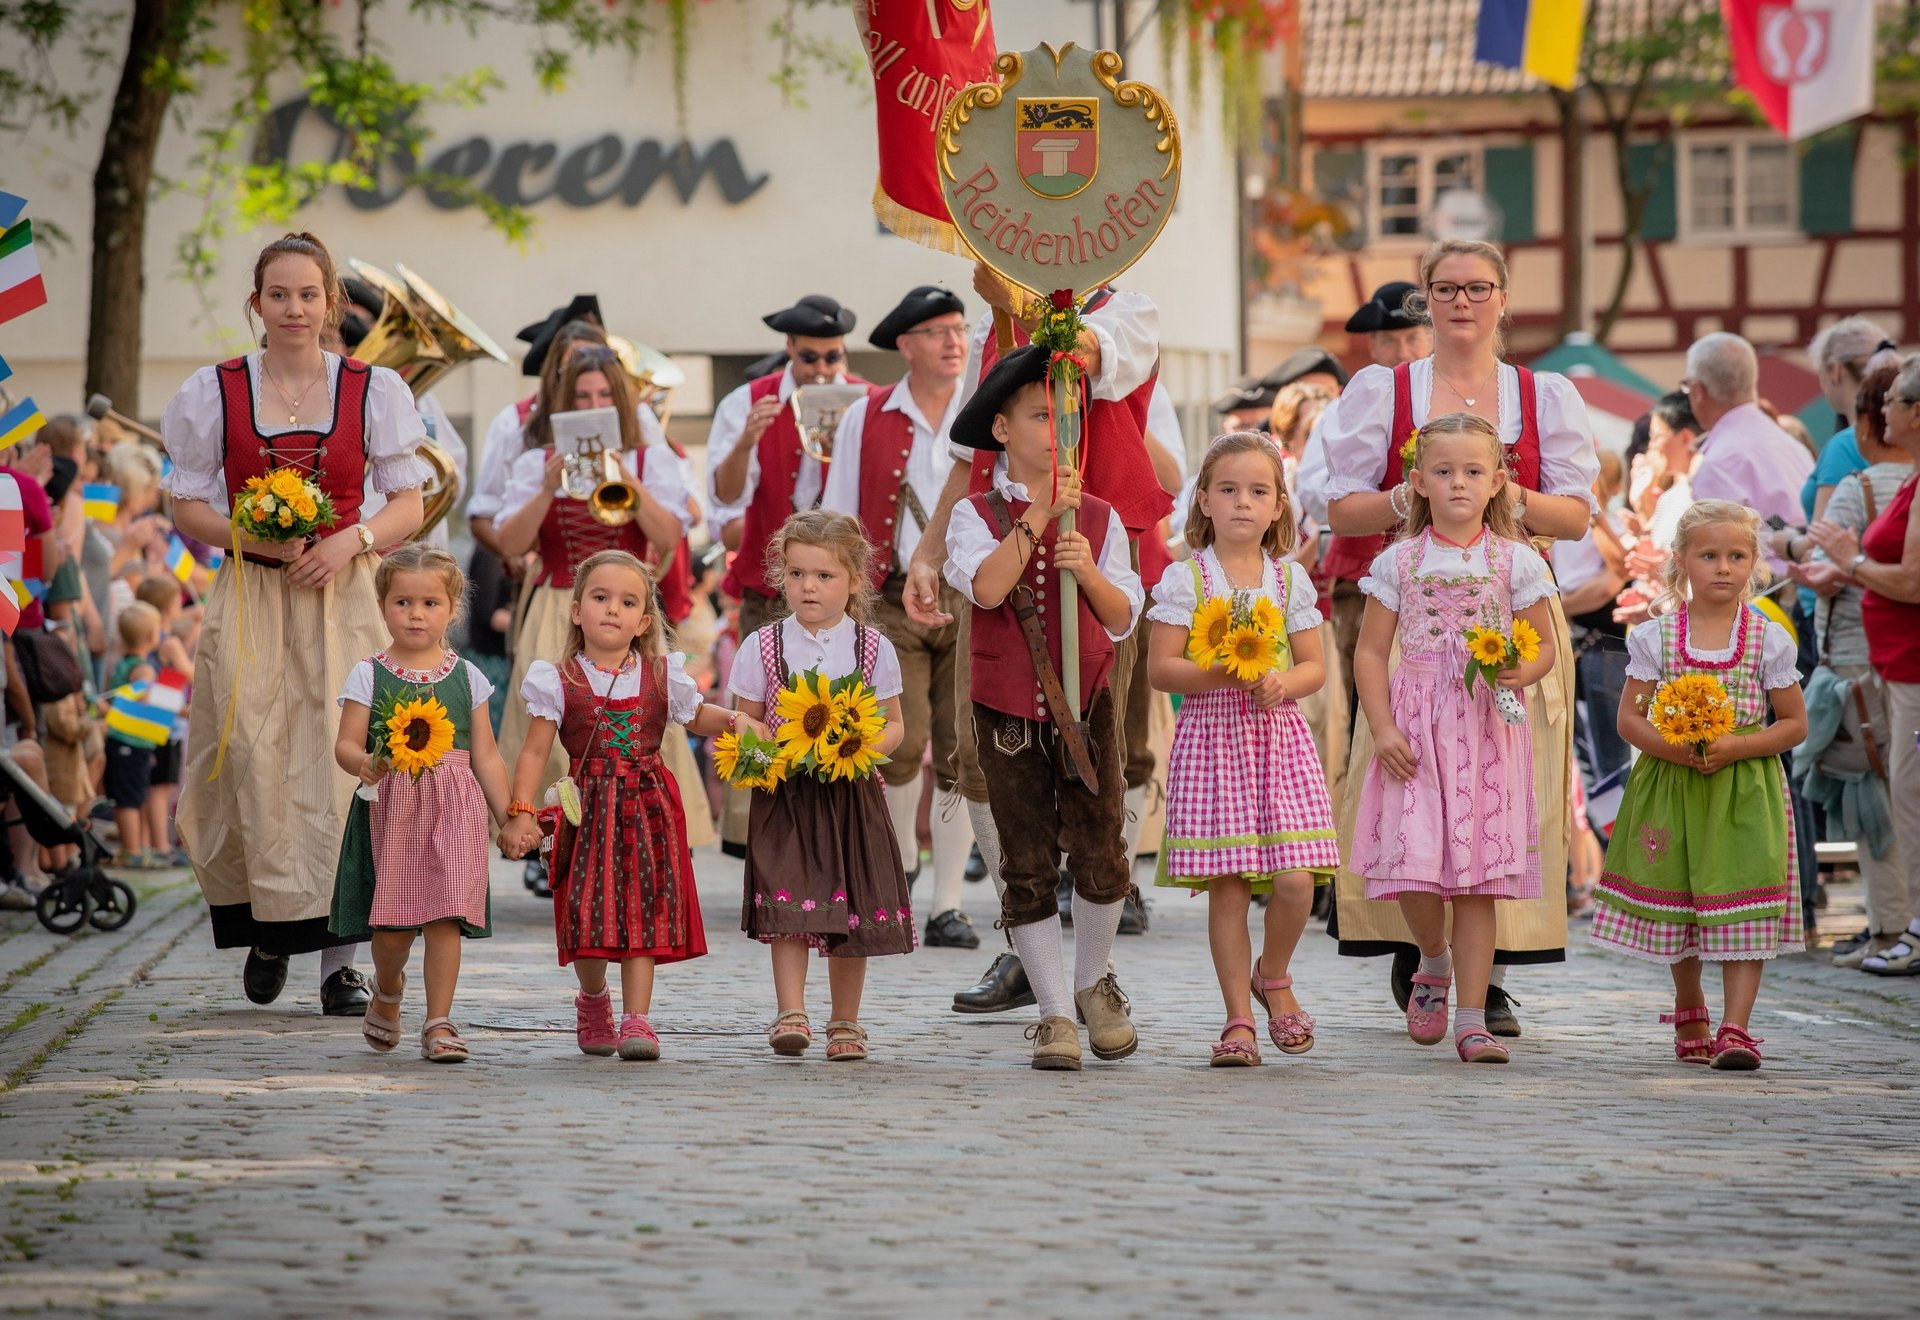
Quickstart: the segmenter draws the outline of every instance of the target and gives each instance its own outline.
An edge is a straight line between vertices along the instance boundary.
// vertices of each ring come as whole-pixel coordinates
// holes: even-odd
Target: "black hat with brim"
[[[1347,321],[1344,328],[1348,333],[1369,333],[1411,328],[1421,323],[1405,307],[1405,300],[1417,287],[1409,281],[1391,281],[1377,288],[1368,302],[1362,305]]]
[[[1004,445],[993,433],[993,421],[1017,391],[1029,384],[1043,381],[1047,378],[1050,355],[1044,347],[1028,344],[1000,359],[980,382],[973,395],[958,413],[950,430],[951,441],[964,447],[995,452],[1003,451]]]
[[[524,326],[516,335],[517,339],[531,345],[522,362],[522,375],[539,376],[554,338],[565,325],[576,320],[585,320],[604,327],[605,323],[596,294],[575,295],[568,305],[554,309],[544,320]]]
[[[934,317],[958,313],[964,315],[965,305],[958,295],[943,286],[923,285],[915,288],[877,325],[869,337],[870,343],[880,349],[890,351],[897,350],[899,336]]]
[[[744,373],[744,379],[749,382],[780,372],[786,367],[788,360],[787,351],[783,348],[758,359],[747,366]]]
[[[843,337],[852,331],[856,322],[856,315],[832,298],[822,295],[808,295],[790,307],[765,316],[762,321],[771,329],[789,335],[813,338],[830,338]]]

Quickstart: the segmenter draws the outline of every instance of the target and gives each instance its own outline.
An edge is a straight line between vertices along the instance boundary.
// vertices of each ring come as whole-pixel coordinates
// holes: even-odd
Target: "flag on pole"
[[[0,189],[0,230],[10,228],[19,217],[25,206],[25,199]]]
[[[872,204],[879,220],[891,231],[918,244],[959,256],[969,251],[950,221],[937,175],[935,136],[946,109],[968,84],[995,80],[993,66],[997,53],[988,0],[966,7],[923,0],[873,0],[853,7],[874,82],[879,168]]]
[[[107,714],[107,726],[120,740],[136,746],[154,748],[169,742],[186,707],[187,682],[183,674],[164,667],[152,681],[124,685],[113,690]]]
[[[171,534],[165,556],[166,569],[183,584],[187,582],[198,565],[191,552],[177,534]]]
[[[0,450],[10,447],[38,431],[45,425],[45,418],[31,398],[25,398],[0,415]]]
[[[0,235],[0,324],[47,303],[47,297],[32,239],[30,220],[22,220]]]
[[[120,488],[113,483],[88,483],[83,486],[83,510],[87,519],[111,524],[117,516],[120,499]]]
[[[1576,84],[1588,8],[1587,0],[1481,0],[1476,33],[1475,60],[1521,70],[1548,84],[1570,91]]]
[[[3,356],[0,356],[0,381],[6,380],[13,374],[11,368]]]
[[[18,585],[16,594],[23,609],[29,606],[31,602],[43,599],[47,589],[44,566],[44,544],[39,537],[30,537],[21,554]]]
[[[1720,0],[1738,84],[1752,95],[1771,127],[1790,140],[1796,141],[1871,112],[1874,101],[1875,6],[1862,0]]]

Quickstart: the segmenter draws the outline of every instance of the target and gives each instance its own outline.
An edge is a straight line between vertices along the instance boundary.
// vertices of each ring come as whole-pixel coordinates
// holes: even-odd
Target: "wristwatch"
[[[370,527],[363,523],[358,523],[352,529],[356,534],[360,543],[360,552],[364,553],[373,549],[375,544],[375,537]]]
[[[1857,576],[1859,568],[1869,560],[1869,556],[1863,552],[1857,554],[1850,562],[1848,568],[1848,576]]]

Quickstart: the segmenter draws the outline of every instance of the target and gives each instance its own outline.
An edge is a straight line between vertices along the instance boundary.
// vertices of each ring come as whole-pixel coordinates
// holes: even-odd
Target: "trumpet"
[[[569,497],[586,503],[590,515],[603,525],[618,527],[632,522],[637,515],[641,491],[621,462],[621,451],[602,447],[566,455],[563,460],[562,490]]]

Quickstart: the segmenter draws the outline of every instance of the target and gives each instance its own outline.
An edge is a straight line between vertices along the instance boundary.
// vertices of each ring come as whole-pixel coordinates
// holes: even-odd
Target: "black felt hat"
[[[965,305],[958,295],[940,285],[921,285],[909,292],[895,308],[884,317],[869,336],[870,343],[877,348],[890,351],[897,350],[900,335],[937,316],[965,312]]]
[[[856,315],[832,298],[822,295],[810,295],[802,298],[793,306],[765,316],[762,321],[771,329],[790,335],[814,338],[831,338],[844,336],[852,331],[856,322]]]
[[[759,359],[748,365],[743,374],[744,379],[750,382],[781,371],[786,367],[788,360],[786,350],[782,348]]]
[[[1323,373],[1332,375],[1343,389],[1349,378],[1347,371],[1329,352],[1316,346],[1308,346],[1295,351],[1280,364],[1256,379],[1243,383],[1214,402],[1215,412],[1222,414],[1240,410],[1270,408],[1282,389],[1308,375]]]
[[[1391,281],[1377,288],[1368,302],[1362,305],[1346,322],[1345,330],[1351,333],[1368,333],[1410,328],[1421,323],[1404,307],[1406,297],[1415,291],[1416,285],[1406,281]]]
[[[575,295],[569,304],[555,309],[542,321],[529,324],[519,331],[515,338],[531,345],[522,362],[522,375],[539,376],[554,338],[567,323],[577,320],[587,320],[601,326],[606,326],[596,294]]]
[[[982,380],[973,395],[957,414],[950,430],[951,441],[964,447],[1001,452],[1005,446],[993,435],[993,421],[1020,387],[1047,379],[1050,356],[1046,349],[1037,345],[1028,345],[1017,349],[998,361]]]

